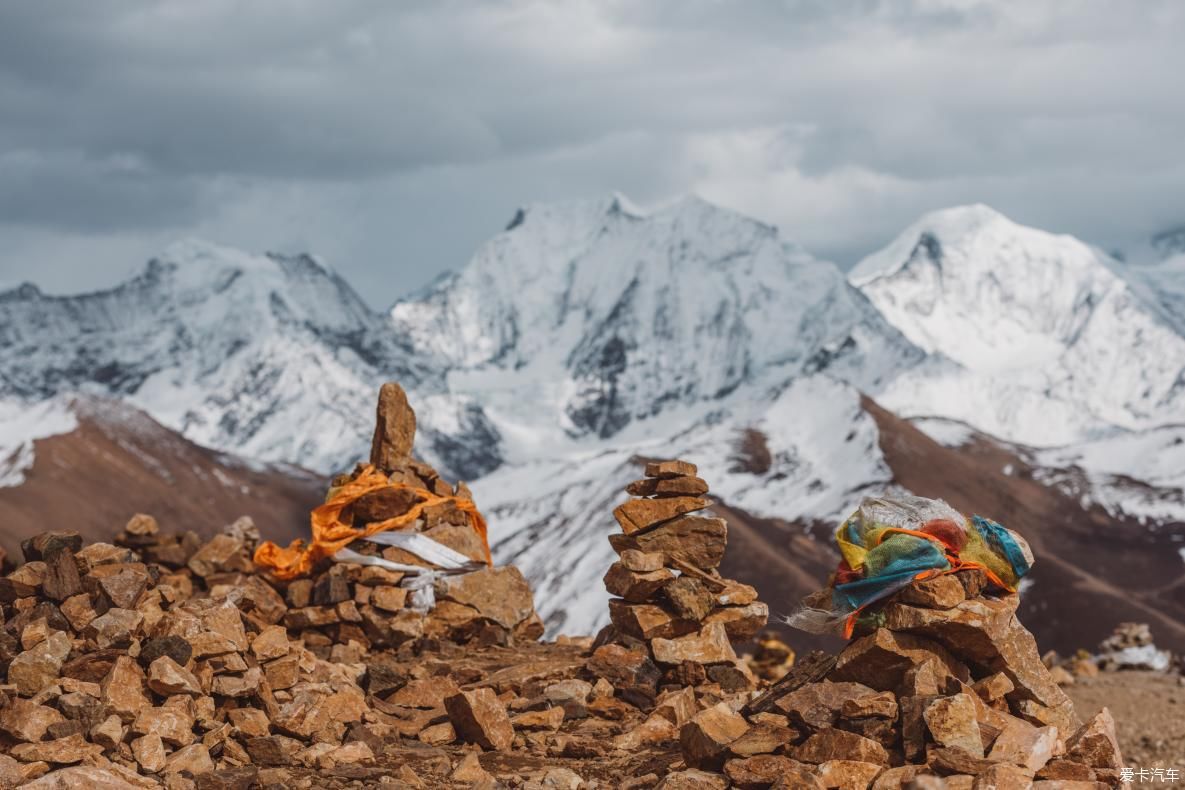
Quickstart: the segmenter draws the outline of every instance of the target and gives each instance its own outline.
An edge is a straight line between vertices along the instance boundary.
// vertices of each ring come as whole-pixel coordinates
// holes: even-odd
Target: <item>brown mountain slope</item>
[[[283,542],[308,533],[308,510],[321,501],[325,482],[305,470],[288,466],[251,463],[195,445],[134,408],[114,402],[87,399],[73,404],[79,422],[75,431],[35,441],[33,465],[20,486],[0,487],[0,544],[14,557],[19,557],[19,540],[50,529],[75,529],[89,540],[109,540],[135,512],[153,514],[165,530],[192,530],[206,537],[243,514],[251,517],[266,537]]]
[[[1030,541],[1037,560],[1021,605],[1022,620],[1037,636],[1041,647],[1067,653],[1080,647],[1093,648],[1119,621],[1132,620],[1150,623],[1159,645],[1185,653],[1185,567],[1178,552],[1185,525],[1162,525],[1156,529],[1113,517],[1032,479],[1032,468],[1013,451],[982,437],[957,450],[941,445],[912,425],[865,397],[863,407],[877,421],[882,451],[896,484],[919,495],[944,499],[960,511],[985,515],[1021,532]],[[811,525],[756,517],[723,503],[715,508],[730,522],[730,546],[721,572],[756,586],[771,608],[771,618],[786,614],[803,595],[821,587],[839,559],[831,544],[832,525]],[[833,639],[814,637],[785,628],[788,641],[801,648],[838,644]]]

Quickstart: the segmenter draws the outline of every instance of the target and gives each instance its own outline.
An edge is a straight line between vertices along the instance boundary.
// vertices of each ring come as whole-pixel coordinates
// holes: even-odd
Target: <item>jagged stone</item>
[[[671,479],[679,477],[694,477],[697,473],[697,465],[681,460],[676,459],[660,461],[648,462],[644,468],[645,477],[663,479]]]
[[[723,763],[728,747],[748,730],[749,726],[743,717],[733,711],[724,702],[701,711],[680,729],[679,736],[680,747],[685,761],[689,766],[701,768],[718,767]]]
[[[1066,758],[1080,762],[1094,769],[1121,769],[1124,764],[1115,729],[1115,722],[1108,708],[1104,708],[1079,728],[1066,742]]]
[[[654,571],[640,572],[630,570],[621,562],[615,562],[603,578],[606,589],[611,593],[629,602],[640,603],[648,599],[676,578],[672,572],[662,567]]]
[[[503,750],[509,749],[514,739],[513,728],[505,708],[489,688],[480,688],[472,691],[455,694],[445,699],[444,704],[457,735],[464,740],[475,743],[486,749]]]
[[[827,728],[814,733],[805,742],[793,748],[792,755],[799,761],[816,765],[839,759],[853,760],[881,765],[888,765],[888,754],[881,744],[859,735],[839,729]]]
[[[655,638],[650,643],[655,662],[662,664],[673,665],[689,662],[700,664],[729,663],[737,661],[724,626],[720,624],[708,624],[700,632],[672,639]]]
[[[961,749],[971,755],[977,757],[982,757],[984,752],[979,725],[976,715],[976,707],[972,699],[967,694],[958,694],[934,699],[923,709],[923,718],[934,741],[941,746]]]
[[[708,506],[708,499],[689,495],[658,499],[632,499],[614,508],[613,515],[625,534],[640,533],[682,515],[701,510]]]
[[[664,565],[679,561],[703,570],[710,570],[718,567],[723,558],[727,542],[727,523],[722,519],[689,515],[674,519],[648,531],[631,534],[611,533],[609,539],[612,546],[619,554],[626,550],[636,550],[648,553],[661,553],[664,557]]]
[[[632,496],[638,497],[655,496],[701,496],[707,493],[709,489],[708,484],[698,477],[686,476],[667,478],[648,478],[635,481],[626,486],[626,492]]]
[[[854,760],[838,759],[821,763],[816,770],[816,774],[824,790],[866,790],[881,772],[885,770],[882,765]]]
[[[947,675],[966,681],[970,680],[969,670],[940,644],[920,637],[904,633],[897,633],[886,628],[879,628],[873,633],[852,642],[841,652],[829,676],[832,680],[858,682],[879,691],[893,691],[903,684],[907,672],[927,661],[935,662],[934,667],[943,669]]]
[[[376,426],[371,445],[370,461],[376,468],[391,471],[404,464],[410,459],[416,431],[416,417],[408,402],[405,391],[398,383],[386,382],[380,389],[376,413]]]

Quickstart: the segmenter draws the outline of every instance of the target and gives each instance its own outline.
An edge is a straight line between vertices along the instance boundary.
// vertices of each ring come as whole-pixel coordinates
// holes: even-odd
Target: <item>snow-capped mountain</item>
[[[1034,444],[1064,444],[1121,429],[1142,429],[1181,419],[1185,412],[1185,339],[1180,332],[1182,316],[1168,289],[1077,239],[1021,226],[984,205],[944,210],[925,215],[884,248],[861,261],[848,275],[894,326],[932,355],[927,364],[904,373],[888,386],[878,399],[904,415],[938,415],[960,419],[1001,438]]]
[[[651,433],[659,414],[726,399],[739,389],[778,387],[795,374],[823,372],[864,389],[877,389],[897,370],[920,361],[922,355],[881,318],[831,264],[818,262],[772,228],[691,197],[647,214],[617,195],[609,200],[534,206],[521,210],[507,229],[482,247],[467,268],[391,309],[392,323],[417,351],[444,359],[449,366],[448,391],[477,399],[502,436],[510,459],[528,458],[564,440],[615,436],[638,421],[637,434]]]
[[[322,470],[347,463],[356,456],[354,438],[367,435],[374,381],[385,376],[423,385],[439,373],[417,362],[382,315],[372,312],[339,277],[310,256],[250,255],[205,243],[187,242],[172,246],[138,275],[114,289],[76,296],[47,296],[29,284],[0,295],[0,399],[27,404],[76,390],[123,398],[200,444],[267,460],[284,461]]]
[[[74,425],[54,404],[77,390],[123,399],[198,444],[261,460],[293,463],[328,474],[367,454],[377,386],[390,378],[402,382],[418,415],[417,452],[451,478],[467,478],[490,521],[497,559],[518,564],[536,587],[538,608],[555,631],[590,632],[606,620],[605,593],[599,579],[610,560],[611,511],[642,457],[683,456],[695,462],[725,506],[799,530],[843,516],[863,495],[895,484],[864,394],[906,415],[941,415],[1027,445],[1064,445],[1046,460],[1061,469],[1119,455],[1087,441],[1125,441],[1182,419],[1185,288],[1172,260],[1157,267],[1125,267],[1081,242],[1016,225],[984,206],[929,214],[846,276],[763,224],[692,198],[646,212],[615,195],[604,200],[527,206],[464,267],[382,313],[369,309],[339,276],[310,256],[253,255],[194,241],[173,247],[115,290],[70,297],[47,296],[27,284],[0,294],[0,421],[0,473],[10,485],[32,461],[32,440]],[[1154,487],[1178,484],[1151,461],[1131,470]]]

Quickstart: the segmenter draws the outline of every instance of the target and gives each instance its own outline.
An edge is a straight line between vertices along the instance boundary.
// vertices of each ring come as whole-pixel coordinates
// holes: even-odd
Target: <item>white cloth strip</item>
[[[422,534],[413,532],[387,531],[367,536],[365,540],[406,550],[427,561],[443,568],[459,568],[476,564],[466,556]]]

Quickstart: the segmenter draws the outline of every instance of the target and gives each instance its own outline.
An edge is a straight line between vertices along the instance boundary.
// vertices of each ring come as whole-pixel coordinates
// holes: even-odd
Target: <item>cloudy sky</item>
[[[689,192],[778,225],[817,254],[848,267],[927,209],[983,201],[1024,222],[1074,234],[1110,248],[1128,248],[1153,232],[1185,222],[1185,107],[1179,81],[1185,70],[1185,4],[1176,0],[1025,0],[1021,1],[881,0],[498,2],[299,0],[117,2],[104,0],[0,4],[0,283],[31,280],[56,293],[115,284],[174,239],[197,236],[251,250],[314,251],[343,272],[376,307],[465,262],[479,243],[503,227],[519,204],[621,191],[642,205]]]

